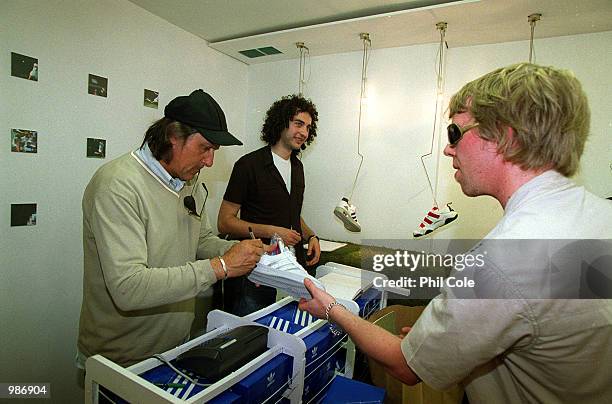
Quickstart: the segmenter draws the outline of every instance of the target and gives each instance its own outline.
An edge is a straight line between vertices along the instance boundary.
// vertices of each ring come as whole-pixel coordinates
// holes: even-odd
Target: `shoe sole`
[[[280,290],[294,297],[310,299],[311,295],[305,287],[303,283],[306,278],[311,280],[318,289],[325,290],[325,286],[317,279],[307,274],[305,269],[295,262],[298,273],[291,270],[281,270],[272,266],[286,260],[286,258],[280,259],[274,259],[268,263],[258,263],[255,269],[248,275],[248,279],[254,283],[270,287]],[[277,280],[271,282],[271,277]]]
[[[353,232],[360,232],[361,230],[360,226],[359,226],[353,222],[351,218],[344,212],[342,208],[335,207],[337,208],[334,209],[334,213],[343,223],[345,228],[350,231]]]
[[[458,215],[454,215],[456,216],[449,218],[445,219],[445,220],[444,224],[441,225],[434,229],[433,230],[429,229],[423,234],[419,234],[417,235],[413,234],[413,237],[416,238],[422,237],[427,235],[440,228],[452,222],[457,219]]]

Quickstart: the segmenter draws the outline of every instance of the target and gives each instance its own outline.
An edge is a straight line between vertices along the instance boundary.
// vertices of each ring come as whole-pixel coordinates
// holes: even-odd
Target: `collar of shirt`
[[[144,146],[136,150],[135,152],[138,156],[149,169],[153,173],[175,192],[179,192],[184,186],[185,182],[177,178],[173,178],[153,155],[150,149],[145,142]]]
[[[552,217],[555,215],[562,215],[570,210],[566,208],[559,208],[559,203],[554,203],[555,207],[551,208],[551,203],[559,198],[559,192],[576,187],[573,182],[554,170],[549,170],[531,179],[516,190],[507,203],[502,217],[492,230],[483,238],[488,239],[517,239],[521,238],[538,239],[548,239],[555,234],[562,234],[554,230],[554,223],[547,223],[537,219],[544,209],[548,212],[544,216]],[[540,224],[534,226],[533,221]]]
[[[271,145],[270,147],[269,145],[264,147],[267,149],[267,153],[264,153],[264,161],[263,159],[264,164],[269,165],[273,165],[274,163],[274,159],[273,155],[275,155],[281,159],[283,158],[277,155],[271,150]],[[300,160],[298,156],[299,153],[294,153],[292,152],[290,156],[289,161],[290,161],[292,166],[298,162]]]
[[[534,191],[543,192],[550,189],[556,190],[560,187],[565,187],[573,185],[568,179],[559,173],[553,170],[548,170],[530,180],[517,189],[508,201],[504,210],[506,214],[518,209],[529,197]]]

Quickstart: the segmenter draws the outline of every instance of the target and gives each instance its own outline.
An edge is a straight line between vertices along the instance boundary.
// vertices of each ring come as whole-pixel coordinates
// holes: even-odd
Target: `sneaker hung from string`
[[[458,213],[451,208],[449,202],[445,208],[441,210],[435,206],[429,211],[417,229],[413,233],[413,237],[418,238],[429,234],[435,230],[454,221],[458,217]]]
[[[262,255],[260,261],[249,275],[248,279],[255,283],[279,289],[296,298],[301,298],[312,299],[310,294],[304,285],[304,279],[308,278],[320,289],[325,290],[324,285],[316,278],[308,274],[306,270],[298,263],[296,257],[285,244],[281,240],[277,242],[280,252],[274,255],[266,254]]]
[[[334,210],[334,214],[342,221],[346,229],[352,232],[361,232],[361,226],[357,220],[356,207],[350,203],[348,198],[343,197]]]

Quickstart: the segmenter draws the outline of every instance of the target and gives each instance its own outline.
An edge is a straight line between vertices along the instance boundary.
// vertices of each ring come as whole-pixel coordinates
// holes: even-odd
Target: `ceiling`
[[[251,64],[298,58],[297,42],[303,42],[313,56],[362,50],[363,44],[358,35],[363,32],[369,33],[373,49],[405,46],[439,42],[440,36],[435,24],[442,21],[447,22],[446,40],[449,47],[455,47],[523,40],[529,40],[530,28],[527,16],[534,13],[542,14],[541,20],[536,23],[535,38],[541,38],[612,30],[612,1],[606,0],[351,0],[129,0],[137,5],[208,42],[209,46],[245,63]],[[242,55],[239,51],[272,46],[282,53],[252,58]]]

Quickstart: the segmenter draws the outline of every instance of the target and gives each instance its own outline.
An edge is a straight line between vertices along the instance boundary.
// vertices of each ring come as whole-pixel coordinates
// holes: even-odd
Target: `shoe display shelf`
[[[205,403],[276,403],[280,402],[314,404],[323,402],[337,374],[352,379],[355,362],[355,346],[345,333],[333,335],[327,321],[314,318],[309,314],[298,309],[298,301],[291,297],[287,297],[272,305],[243,317],[239,317],[219,310],[213,310],[208,314],[207,333],[162,354],[170,362],[186,351],[239,326],[256,324],[268,327],[268,350],[240,368],[207,387],[198,386],[182,378],[168,366],[156,358],[150,358],[127,368],[121,366],[100,355],[91,356],[86,363],[85,404],[97,403],[101,393],[106,396],[110,395],[115,403]],[[367,318],[371,313],[386,307],[387,291],[374,288],[373,279],[385,275],[331,262],[317,267],[317,276],[331,293],[335,287],[338,292],[333,293],[337,300],[354,314]],[[184,388],[161,388],[157,384],[169,384],[182,383]],[[353,285],[347,291],[347,285]]]
[[[300,338],[269,328],[267,345],[268,350],[238,369],[207,387],[196,385],[183,378],[161,361],[155,358],[150,358],[129,367],[125,368],[100,355],[91,356],[86,363],[85,404],[103,402],[130,403],[249,403],[276,402],[299,403],[302,397],[306,347]],[[183,353],[207,341],[242,325],[254,325],[251,321],[215,309],[208,314],[207,333],[173,349],[163,353],[164,358],[171,361]],[[168,387],[183,383],[183,388]],[[164,389],[158,384],[165,384]],[[198,381],[206,384],[205,380]]]

